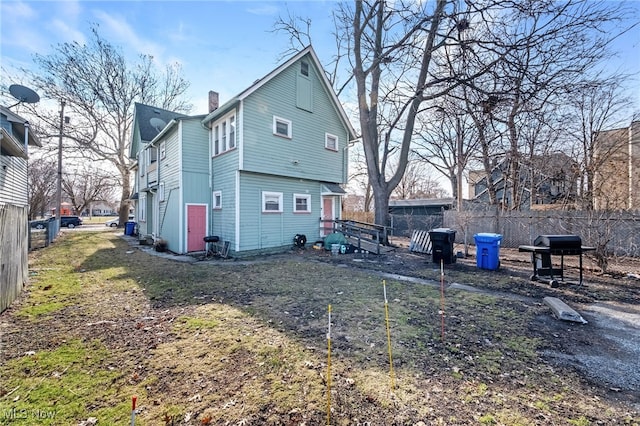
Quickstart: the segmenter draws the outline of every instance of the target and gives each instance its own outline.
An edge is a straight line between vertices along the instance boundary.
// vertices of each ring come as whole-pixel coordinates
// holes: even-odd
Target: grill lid
[[[582,245],[581,238],[576,235],[542,235],[537,237],[534,241],[534,245],[540,247],[548,247],[552,249],[576,249],[580,250]]]

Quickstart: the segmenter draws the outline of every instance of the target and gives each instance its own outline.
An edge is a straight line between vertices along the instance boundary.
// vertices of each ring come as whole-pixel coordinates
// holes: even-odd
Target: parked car
[[[80,217],[76,216],[61,216],[61,227],[65,227],[72,228],[82,225],[82,220]]]
[[[40,229],[44,229],[48,227],[49,223],[55,220],[55,217],[52,217],[44,219],[39,219],[30,221],[30,226],[31,228]]]
[[[112,219],[105,222],[105,226],[110,227],[118,227],[119,225],[119,218],[114,218],[116,219]]]
[[[119,225],[119,218],[116,218],[105,222],[105,226],[112,227],[118,227]],[[130,215],[128,218],[129,221],[133,221],[134,220],[134,216]]]

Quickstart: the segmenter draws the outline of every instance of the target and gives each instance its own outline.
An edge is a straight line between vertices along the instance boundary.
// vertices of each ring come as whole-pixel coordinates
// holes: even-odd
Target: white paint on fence
[[[427,254],[431,254],[431,243],[429,233],[428,231],[420,230],[414,230],[412,234],[409,246],[409,250],[412,252],[422,253]]]

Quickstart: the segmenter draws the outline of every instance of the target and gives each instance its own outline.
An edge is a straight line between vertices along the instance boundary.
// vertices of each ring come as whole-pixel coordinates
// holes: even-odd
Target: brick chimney
[[[209,91],[208,97],[209,107],[209,113],[213,112],[215,110],[219,107],[219,93],[214,91]]]

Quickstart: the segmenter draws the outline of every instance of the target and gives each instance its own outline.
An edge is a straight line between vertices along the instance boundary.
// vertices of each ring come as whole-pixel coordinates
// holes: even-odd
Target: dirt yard
[[[384,256],[338,255],[310,248],[252,259],[204,261],[149,252],[111,232],[68,236],[50,248],[34,253],[31,263],[32,282],[22,298],[0,316],[1,347],[0,366],[0,424],[112,424],[128,423],[131,394],[139,397],[137,424],[246,425],[325,425],[328,404],[333,425],[534,425],[567,424],[581,425],[640,424],[640,279],[640,262],[630,259],[612,265],[612,273],[600,274],[587,260],[583,286],[574,282],[577,272],[568,260],[567,281],[557,288],[529,280],[531,269],[526,255],[503,249],[499,271],[479,271],[472,256],[445,267],[444,276],[429,256],[412,254],[402,245]],[[581,314],[588,324],[558,321],[541,301],[546,296],[559,297]],[[396,388],[390,393],[389,357],[382,299],[382,279],[386,283]],[[331,381],[327,382],[327,305],[332,304]],[[6,413],[40,413],[44,408],[56,411],[55,420],[12,417]]]
[[[588,381],[613,393],[626,389],[630,392],[630,399],[636,408],[640,410],[640,259],[628,258],[613,259],[607,273],[603,273],[595,266],[595,262],[586,254],[583,260],[583,283],[579,286],[579,263],[576,256],[566,256],[565,261],[565,280],[560,282],[559,288],[552,288],[546,281],[529,281],[532,271],[530,254],[519,252],[515,249],[502,249],[500,253],[500,267],[499,271],[485,272],[477,269],[474,249],[470,247],[469,258],[459,258],[455,265],[447,265],[450,284],[458,279],[468,290],[502,298],[523,301],[535,304],[539,303],[547,296],[560,298],[580,313],[588,324],[583,324],[557,320],[549,310],[536,317],[529,325],[543,336],[548,346],[542,353],[546,360],[558,367],[575,369]],[[424,272],[424,263],[431,261],[430,256],[409,253],[407,240],[395,240],[397,250],[381,258],[379,262],[360,262],[351,258],[351,265],[384,271],[389,276],[427,277],[436,282],[438,277]],[[516,286],[510,285],[506,289],[501,278],[518,278]],[[440,273],[436,264],[431,264],[433,272]],[[324,260],[341,261],[324,256]],[[455,246],[462,252],[463,246]],[[478,280],[481,275],[486,278]]]

